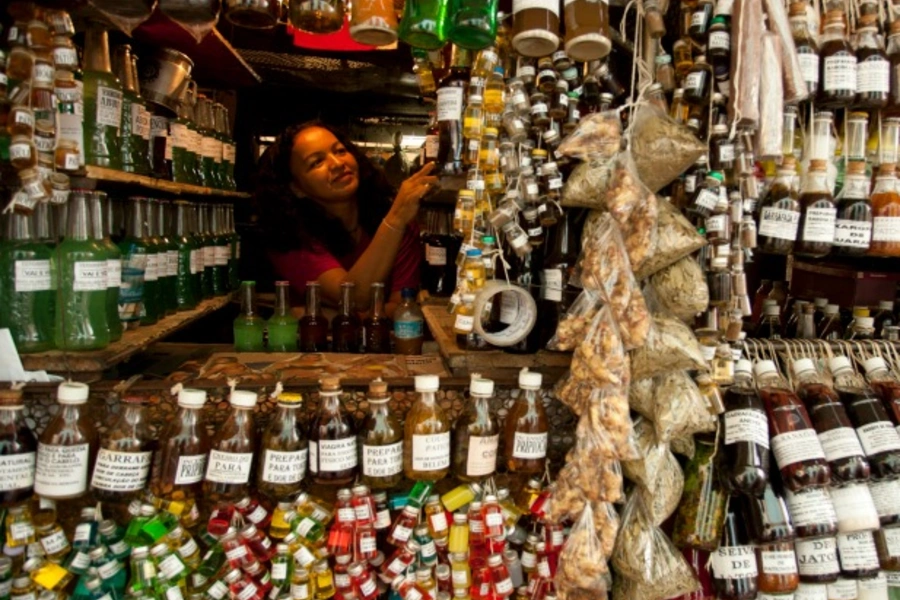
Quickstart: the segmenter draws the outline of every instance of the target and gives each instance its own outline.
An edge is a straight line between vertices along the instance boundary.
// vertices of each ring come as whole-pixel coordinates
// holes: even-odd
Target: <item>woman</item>
[[[395,196],[382,172],[340,132],[323,123],[311,122],[289,127],[261,157],[256,198],[262,226],[270,246],[269,254],[277,273],[290,282],[293,289],[302,294],[308,281],[318,281],[326,302],[336,306],[340,298],[340,285],[347,280],[355,282],[356,306],[361,309],[368,308],[371,283],[385,282],[390,291],[389,304],[397,303],[403,287],[418,287],[421,249],[415,220],[420,200],[438,180],[431,173],[433,166],[429,164],[403,182]]]

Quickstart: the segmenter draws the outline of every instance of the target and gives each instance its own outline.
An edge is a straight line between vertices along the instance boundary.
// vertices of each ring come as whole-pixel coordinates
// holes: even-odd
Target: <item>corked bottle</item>
[[[308,458],[308,442],[298,415],[304,397],[298,393],[281,393],[278,397],[278,409],[262,436],[261,449],[257,471],[257,490],[275,501],[283,501],[293,497],[300,488],[300,484],[305,477]]]
[[[26,500],[32,495],[34,483],[35,458],[37,447],[37,438],[25,422],[23,393],[22,389],[1,389],[0,394],[0,480],[3,484],[0,494],[0,505],[6,506]]]
[[[809,171],[801,191],[799,199],[801,213],[798,238],[794,250],[795,254],[813,257],[821,257],[826,255],[831,251],[835,235],[835,224],[837,209],[827,181],[827,160],[811,160]]]
[[[353,481],[358,463],[355,432],[349,416],[342,410],[341,401],[342,390],[339,378],[331,376],[321,378],[319,385],[319,410],[310,423],[309,434],[309,465],[311,477],[315,483],[323,484],[346,485]]]
[[[391,397],[386,383],[379,378],[370,382],[367,397],[370,409],[369,413],[361,426],[360,435],[361,461],[361,481],[372,489],[390,489],[399,484],[403,477],[403,425],[390,409],[389,404]]]
[[[857,60],[852,47],[847,39],[843,9],[827,11],[825,19],[824,32],[821,37],[820,68],[819,75],[820,87],[817,99],[818,108],[839,108],[849,106],[855,99],[857,84]]]
[[[896,164],[882,164],[879,168],[878,176],[870,199],[873,219],[872,240],[868,251],[869,256],[892,257],[900,256],[900,195],[896,187],[897,182],[895,174]]]
[[[869,200],[869,178],[866,174],[866,162],[862,160],[848,162],[842,193],[838,202],[838,212],[835,226],[834,253],[846,256],[856,256],[865,255],[871,243],[873,217],[871,204]]]
[[[868,14],[860,16],[857,25],[855,42],[857,66],[857,85],[855,107],[865,109],[879,109],[887,106],[890,94],[891,75],[890,66],[884,46],[883,39],[878,30],[878,14]]]
[[[797,234],[800,217],[799,195],[796,185],[796,160],[792,157],[785,157],[776,177],[765,198],[761,201],[759,210],[758,247],[761,252],[779,254],[788,254],[792,251]]]

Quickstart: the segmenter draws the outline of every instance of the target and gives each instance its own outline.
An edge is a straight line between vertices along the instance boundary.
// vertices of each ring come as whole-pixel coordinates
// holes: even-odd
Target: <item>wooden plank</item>
[[[21,355],[23,365],[26,370],[43,370],[53,373],[77,376],[78,379],[89,379],[144,350],[154,343],[207,315],[226,306],[231,300],[231,295],[204,300],[195,310],[179,312],[161,319],[158,323],[133,330],[126,331],[121,339],[100,350],[78,352],[55,350],[41,353]]]
[[[96,182],[110,183],[136,187],[176,195],[188,195],[243,199],[251,198],[249,193],[214,189],[205,187],[175,182],[102,167],[86,166],[84,177],[74,176],[73,187],[92,189],[96,188]]]

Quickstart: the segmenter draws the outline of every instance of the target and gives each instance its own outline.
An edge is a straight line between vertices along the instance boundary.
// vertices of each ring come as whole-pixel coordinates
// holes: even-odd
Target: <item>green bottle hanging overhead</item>
[[[85,46],[82,72],[84,108],[84,151],[86,164],[117,169],[121,169],[121,160],[119,140],[122,115],[123,91],[120,83],[111,71],[107,31],[94,23],[85,33]]]
[[[497,15],[499,0],[449,0],[447,12],[447,36],[453,44],[469,50],[479,50],[487,47],[494,43],[497,32]]]
[[[446,33],[448,0],[406,0],[400,27],[399,36],[402,41],[413,47],[428,50],[435,50],[441,48],[447,39]]]

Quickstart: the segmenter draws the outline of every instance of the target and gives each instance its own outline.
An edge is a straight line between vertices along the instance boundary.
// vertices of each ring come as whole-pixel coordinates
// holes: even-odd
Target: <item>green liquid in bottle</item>
[[[119,340],[123,333],[123,327],[119,318],[118,307],[118,302],[121,283],[122,265],[122,256],[121,252],[111,239],[109,235],[112,215],[106,193],[99,191],[93,191],[90,198],[91,216],[93,236],[105,251],[107,262],[107,280],[106,313],[109,332],[110,342]]]
[[[190,207],[186,201],[178,200],[175,204],[176,217],[175,222],[175,233],[173,237],[173,241],[177,249],[178,258],[177,271],[175,279],[175,297],[178,310],[189,310],[195,308],[199,301],[200,292],[194,272],[194,265],[192,261],[196,260],[196,247],[193,240],[189,234],[189,215]]]
[[[265,350],[264,337],[265,321],[256,313],[255,282],[251,281],[246,281],[241,283],[241,314],[234,321],[233,328],[236,351],[257,352]]]
[[[160,276],[161,310],[168,314],[174,314],[178,309],[177,294],[178,246],[166,232],[168,221],[167,214],[170,203],[166,201],[161,201],[158,206],[155,233],[159,240],[161,249],[160,256]]]
[[[159,239],[153,235],[155,227],[151,224],[155,222],[158,202],[145,198],[144,203],[146,217],[142,225],[143,239],[147,249],[147,264],[144,276],[144,283],[143,298],[140,311],[140,324],[144,326],[156,324],[165,311],[161,308],[160,269],[161,264],[165,269],[165,249],[160,247]]]
[[[298,347],[297,341],[298,331],[298,319],[291,312],[289,294],[289,281],[276,281],[276,291],[275,314],[267,321],[268,343],[268,350],[275,352],[296,352]]]
[[[231,253],[230,241],[227,233],[224,229],[224,207],[220,206],[212,206],[212,231],[214,243],[214,261],[212,285],[213,293],[216,296],[224,295],[229,291],[228,278],[228,264]]]
[[[230,250],[230,255],[228,267],[229,290],[236,290],[239,285],[239,270],[240,248],[240,235],[235,231],[234,216],[234,208],[229,206],[227,214],[227,226]]]
[[[86,164],[117,169],[121,168],[120,142],[119,138],[122,116],[123,93],[119,80],[111,73],[107,34],[105,30],[93,26],[85,33],[85,46],[83,70],[83,81],[85,160]]]
[[[211,298],[215,295],[214,292],[215,246],[216,244],[215,237],[212,233],[209,227],[210,217],[208,204],[201,204],[197,207],[199,216],[197,233],[201,240],[203,263],[203,268],[201,278],[202,294],[204,298]]]
[[[120,321],[126,329],[133,329],[140,326],[140,312],[143,299],[145,274],[147,265],[148,247],[142,235],[143,205],[141,198],[130,198],[131,204],[126,235],[118,245],[122,255],[122,265],[121,286],[118,298],[118,312]]]

